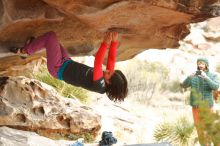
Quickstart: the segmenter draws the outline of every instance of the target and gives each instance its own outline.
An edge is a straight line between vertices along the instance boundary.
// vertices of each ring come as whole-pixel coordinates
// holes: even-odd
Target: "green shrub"
[[[213,143],[214,145],[215,146],[219,146],[220,142],[220,118],[219,113],[210,112],[210,108],[206,101],[201,100],[203,101],[199,101],[199,105],[200,115],[199,117],[201,120],[200,124],[196,125],[197,127],[198,128],[203,130],[204,132],[204,133],[203,137],[200,137],[200,141],[203,143],[209,144]]]
[[[63,96],[68,98],[72,98],[76,97],[77,98],[83,102],[86,102],[88,97],[87,93],[89,93],[86,90],[66,83],[63,81],[57,79],[51,76],[45,67],[43,67],[39,70],[40,71],[31,75],[32,77],[49,85],[50,85],[55,88],[57,92],[58,92]]]
[[[65,138],[67,138],[67,140],[76,140],[80,138],[83,138],[86,143],[90,143],[94,142],[95,138],[92,134],[88,133],[83,133],[79,135],[73,134],[69,134],[65,135],[64,139]]]
[[[217,113],[211,112],[208,102],[205,99],[204,101],[200,93],[196,92],[196,90],[192,89],[191,91],[194,96],[194,99],[195,97],[198,105],[199,111],[199,117],[200,121],[199,124],[195,125],[200,132],[201,130],[203,134],[201,134],[201,135],[198,139],[200,143],[205,144],[211,145],[212,142],[214,145],[215,146],[219,146],[220,142],[220,118],[219,113]]]
[[[167,91],[167,90],[171,92],[178,93],[176,92],[181,92],[181,88],[182,89],[180,85],[182,83],[178,80],[171,80],[173,81],[163,82],[161,89],[162,87],[162,91]]]
[[[129,94],[133,96],[135,96],[135,100],[140,102],[141,103],[145,103],[150,101],[155,94],[156,92],[157,94],[161,93],[162,89],[162,85],[168,82],[168,72],[169,74],[168,68],[167,68],[162,64],[158,62],[153,62],[153,63],[145,61],[135,60],[133,59],[126,67],[124,70],[129,84],[128,83]]]
[[[188,121],[186,117],[182,117],[177,120],[177,121],[173,123],[169,122],[165,122],[158,125],[155,130],[154,133],[154,139],[158,142],[168,142],[175,146],[189,146],[194,145],[195,141],[194,132],[194,124],[189,121]]]

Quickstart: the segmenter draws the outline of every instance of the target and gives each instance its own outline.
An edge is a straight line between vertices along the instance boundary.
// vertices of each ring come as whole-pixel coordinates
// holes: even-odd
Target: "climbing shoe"
[[[26,59],[28,55],[29,54],[24,53],[20,53],[22,52],[21,49],[22,48],[15,47],[11,47],[9,48],[10,52],[14,53],[20,56],[21,59]]]

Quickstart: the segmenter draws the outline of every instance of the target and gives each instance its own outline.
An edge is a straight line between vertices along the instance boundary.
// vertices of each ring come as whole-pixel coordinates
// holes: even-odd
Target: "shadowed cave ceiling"
[[[32,56],[25,60],[21,60],[20,58],[9,53],[9,48],[13,46],[22,46],[29,36],[38,36],[48,31],[55,31],[61,43],[67,49],[71,56],[94,55],[105,33],[110,30],[118,31],[120,35],[120,45],[118,49],[118,53],[117,60],[126,60],[149,48],[156,48],[160,49],[169,48],[175,48],[179,46],[179,40],[182,40],[189,32],[188,24],[203,21],[213,17],[219,16],[219,9],[218,0],[0,0],[0,53],[2,54],[0,60],[1,65],[0,70],[19,63],[25,64],[31,60],[36,59],[44,53],[40,53]]]

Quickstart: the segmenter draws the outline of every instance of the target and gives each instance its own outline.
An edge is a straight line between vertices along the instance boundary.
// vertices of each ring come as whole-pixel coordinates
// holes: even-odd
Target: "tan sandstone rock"
[[[87,133],[95,137],[98,133],[101,127],[100,121],[101,119],[100,115],[95,112],[89,107],[82,104],[78,101],[73,99],[67,99],[62,97],[51,87],[38,81],[20,76],[18,77],[0,77],[0,126],[7,126],[19,129],[40,132],[43,136],[48,136],[54,133],[73,134],[77,134],[79,135]]]
[[[219,6],[215,4],[218,0],[162,0],[93,0],[89,1],[85,0],[76,0],[72,1],[66,0],[0,0],[0,53],[7,53],[10,46],[22,46],[27,38],[31,36],[38,36],[47,31],[55,31],[57,34],[61,42],[69,51],[73,56],[86,55],[93,55],[97,49],[102,39],[105,32],[109,30],[114,30],[119,32],[121,36],[121,41],[117,58],[119,60],[126,60],[131,58],[137,54],[149,48],[174,48],[179,46],[178,41],[183,39],[189,32],[187,25],[193,22],[199,22],[219,15]],[[17,62],[11,62],[12,58],[4,59],[11,65],[17,65]],[[1,63],[2,68],[7,67]]]

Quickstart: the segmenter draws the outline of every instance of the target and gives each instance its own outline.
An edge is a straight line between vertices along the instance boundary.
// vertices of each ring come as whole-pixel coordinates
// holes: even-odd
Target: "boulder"
[[[0,127],[0,145],[3,146],[39,146],[60,146],[69,145],[74,143],[73,141],[57,140],[52,140],[48,138],[40,136],[37,134],[33,132],[30,132],[19,130],[14,129],[6,127]]]
[[[76,135],[80,135],[87,134],[96,137],[101,127],[101,117],[91,108],[82,104],[76,99],[70,99],[64,98],[57,93],[52,87],[33,79],[26,78],[26,77],[19,76],[17,77],[0,77],[0,125],[14,128],[23,130],[34,131],[40,134],[48,137],[52,135],[59,134],[64,135],[64,136],[73,134]]]

